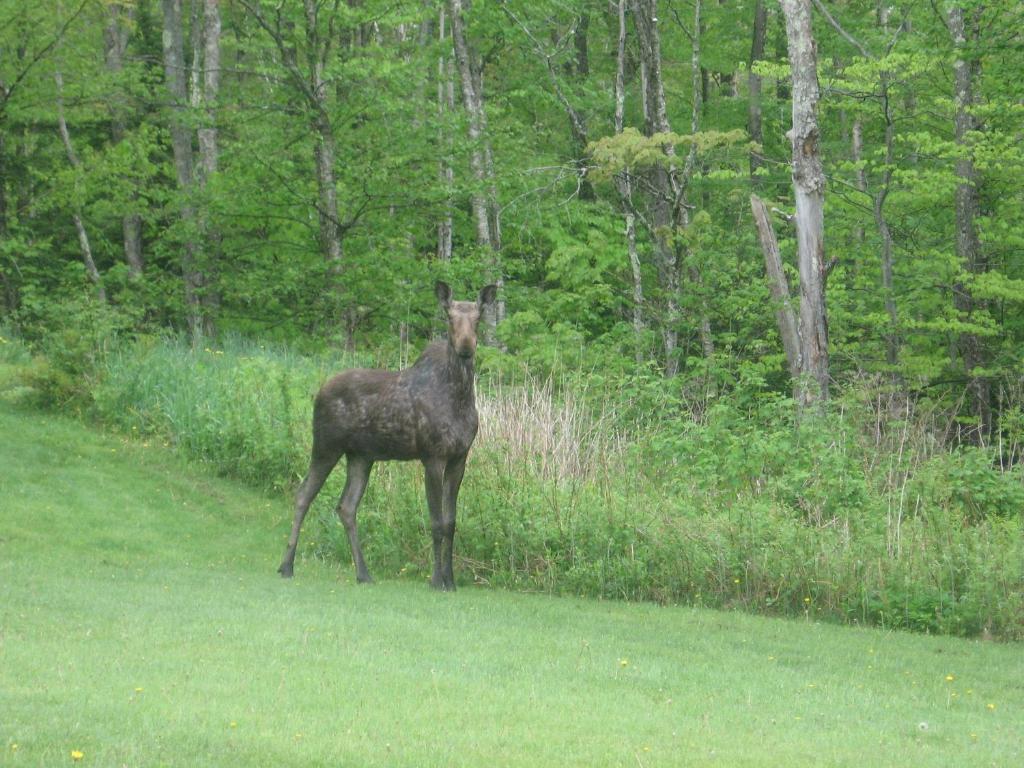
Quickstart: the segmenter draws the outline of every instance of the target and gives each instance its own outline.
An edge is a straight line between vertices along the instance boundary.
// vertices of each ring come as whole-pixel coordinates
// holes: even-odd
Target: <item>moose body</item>
[[[358,582],[371,582],[358,539],[356,513],[374,462],[385,460],[419,460],[424,464],[426,495],[432,530],[434,564],[431,585],[440,590],[455,590],[452,562],[457,500],[467,456],[478,429],[474,387],[474,358],[477,342],[476,329],[484,307],[495,301],[495,285],[482,289],[476,302],[452,302],[450,287],[439,281],[434,290],[448,320],[448,337],[431,343],[410,368],[397,372],[356,368],[336,375],[323,385],[314,401],[313,444],[309,470],[297,493],[293,526],[279,572],[285,577],[292,576],[299,531],[308,508],[342,455],[347,459],[347,479],[336,510],[348,535]]]

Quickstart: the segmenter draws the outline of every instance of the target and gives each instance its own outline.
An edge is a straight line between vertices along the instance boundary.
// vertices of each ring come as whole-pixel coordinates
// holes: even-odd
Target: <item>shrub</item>
[[[1002,470],[992,454],[979,448],[947,452],[935,438],[929,411],[909,406],[883,429],[869,397],[854,394],[821,416],[798,418],[789,399],[753,387],[703,398],[700,410],[686,411],[652,380],[638,390],[645,403],[665,406],[644,414],[620,387],[600,378],[565,374],[556,379],[483,380],[478,391],[482,425],[461,493],[456,554],[462,575],[480,584],[609,598],[691,604],[933,632],[1024,638],[1024,532],[1019,511],[1022,498],[1020,470]],[[61,361],[88,360],[89,386],[79,401],[90,415],[131,435],[167,441],[191,459],[269,490],[292,490],[307,468],[312,394],[331,372],[364,361],[335,355],[312,356],[229,338],[221,348],[192,349],[174,338],[141,337],[127,344],[101,344],[102,355],[74,355]],[[361,536],[370,566],[377,574],[422,579],[430,575],[431,552],[421,468],[415,463],[381,463],[375,469],[360,511]],[[303,539],[308,554],[349,562],[348,540],[333,510],[345,478],[340,467],[315,501]],[[62,366],[34,379],[57,382]],[[281,520],[291,518],[291,505],[281,499]]]

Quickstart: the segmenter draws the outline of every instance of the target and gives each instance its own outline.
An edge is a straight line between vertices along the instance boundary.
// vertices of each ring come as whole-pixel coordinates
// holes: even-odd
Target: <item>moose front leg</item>
[[[446,589],[455,590],[455,583],[453,571],[453,564],[454,536],[456,528],[456,516],[458,496],[465,470],[467,456],[464,454],[453,458],[448,461],[445,469],[443,482],[442,519],[443,538],[442,543],[442,580]]]
[[[443,590],[453,589],[454,585],[449,586],[445,581],[443,565],[444,559],[443,551],[446,534],[443,511],[444,507],[444,479],[446,463],[444,459],[429,459],[424,461],[426,494],[431,526],[433,549],[433,571],[431,581],[431,586],[436,589]]]

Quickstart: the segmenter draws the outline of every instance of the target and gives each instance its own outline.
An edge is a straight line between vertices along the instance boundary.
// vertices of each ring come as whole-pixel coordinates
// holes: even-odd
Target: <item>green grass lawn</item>
[[[515,594],[466,586],[454,594],[435,594],[424,583],[396,580],[356,587],[350,569],[301,559],[290,583],[275,574],[290,519],[290,504],[202,474],[161,447],[99,435],[73,422],[0,405],[0,765],[21,766],[770,766],[1024,766],[1024,648],[694,610]]]

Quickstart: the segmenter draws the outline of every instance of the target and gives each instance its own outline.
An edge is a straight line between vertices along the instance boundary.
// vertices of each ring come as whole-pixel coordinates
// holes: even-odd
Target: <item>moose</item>
[[[477,345],[477,327],[484,309],[496,300],[496,285],[483,287],[476,301],[452,301],[451,287],[438,280],[434,292],[447,318],[447,338],[432,342],[411,367],[397,372],[373,369],[350,369],[334,376],[323,385],[315,398],[313,413],[313,441],[309,469],[296,495],[294,522],[279,572],[284,578],[292,577],[299,532],[309,507],[343,454],[347,463],[346,482],[336,510],[349,538],[358,583],[372,582],[359,542],[355,517],[374,462],[386,460],[421,460],[425,470],[425,485],[433,542],[432,588],[447,591],[455,590],[452,562],[457,500],[468,455],[479,427],[474,388],[474,357]]]

